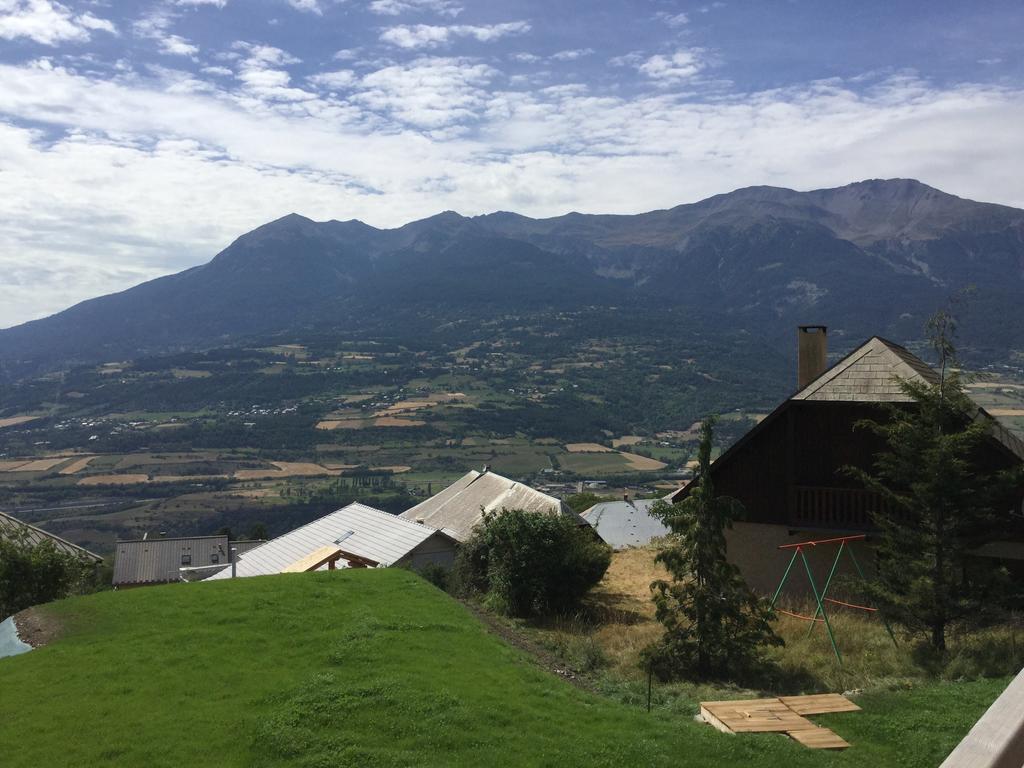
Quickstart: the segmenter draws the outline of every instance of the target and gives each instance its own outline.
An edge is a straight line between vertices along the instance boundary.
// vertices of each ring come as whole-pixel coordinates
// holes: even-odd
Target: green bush
[[[437,563],[430,562],[417,570],[421,577],[443,591],[447,591],[449,586],[450,576],[449,569]]]
[[[601,580],[611,561],[611,549],[595,537],[589,528],[580,528],[575,518],[520,510],[504,510],[497,514],[487,514],[472,536],[461,548],[455,567],[456,584],[461,592],[482,594],[490,608],[507,615],[528,616],[570,610],[576,607],[588,590]]]
[[[93,591],[95,578],[95,567],[73,555],[59,550],[49,541],[33,544],[23,537],[0,537],[0,620],[31,606],[62,598],[72,594]]]

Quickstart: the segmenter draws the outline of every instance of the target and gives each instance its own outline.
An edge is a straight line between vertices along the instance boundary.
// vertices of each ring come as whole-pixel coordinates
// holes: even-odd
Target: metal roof
[[[390,514],[359,503],[354,503],[276,538],[239,556],[237,561],[236,576],[241,577],[276,574],[310,553],[323,547],[337,544],[347,552],[387,566],[395,564],[432,536],[451,538],[444,533],[423,525],[419,525]],[[211,576],[209,580],[232,578],[230,567]]]
[[[64,539],[0,511],[0,537],[11,536],[25,536],[27,541],[34,546],[46,541],[51,542],[59,551],[97,562],[102,562],[102,557]]]
[[[229,563],[229,541],[226,535],[180,538],[163,538],[123,541],[116,542],[113,582],[114,586],[154,584],[179,581],[180,568],[205,566]]]
[[[503,510],[519,510],[545,512],[575,517],[581,524],[586,523],[562,501],[532,488],[489,471],[481,472],[471,471],[457,481],[437,494],[404,512],[400,517],[449,532],[460,541],[465,541],[471,534],[473,528],[482,518],[484,512],[499,512]]]
[[[670,532],[663,522],[649,514],[650,509],[657,499],[645,499],[641,500],[600,502],[581,514],[604,541],[615,549],[644,546],[650,543],[652,539],[666,535]]]

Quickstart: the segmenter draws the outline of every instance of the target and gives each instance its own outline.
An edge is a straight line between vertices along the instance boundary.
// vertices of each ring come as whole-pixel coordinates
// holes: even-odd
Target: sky
[[[911,177],[963,197],[1024,207],[1024,3],[993,0],[974,2],[879,0],[536,1],[410,0],[0,0],[0,328],[45,316],[77,302],[205,262],[240,234],[293,211],[317,220],[353,219],[388,228],[450,209],[469,216],[505,209],[536,217],[568,213],[635,213],[687,203],[740,187],[765,184],[801,189],[832,187],[867,178]]]

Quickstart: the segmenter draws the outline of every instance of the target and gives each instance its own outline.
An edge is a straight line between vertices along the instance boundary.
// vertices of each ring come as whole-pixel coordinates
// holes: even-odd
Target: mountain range
[[[744,188],[695,203],[636,215],[566,215],[538,220],[505,211],[469,218],[450,211],[394,229],[378,229],[356,220],[317,222],[293,213],[241,236],[207,263],[0,332],[0,367],[21,372],[176,350],[213,347],[255,337],[336,330],[373,332],[461,318],[606,306],[643,312],[645,308],[678,306],[709,320],[770,335],[787,331],[798,322],[820,322],[856,337],[873,334],[920,335],[922,318],[967,284],[977,288],[964,333],[970,346],[990,356],[1024,348],[1024,210],[961,199],[911,179],[865,180],[838,188],[803,192],[767,186]]]

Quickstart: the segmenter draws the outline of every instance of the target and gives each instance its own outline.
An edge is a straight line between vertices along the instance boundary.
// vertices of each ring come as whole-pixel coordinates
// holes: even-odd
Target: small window
[[[181,554],[181,564],[184,566],[191,565],[192,559],[190,554]]]
[[[219,555],[215,553],[211,555],[210,560],[211,564],[218,564],[219,562]]]

